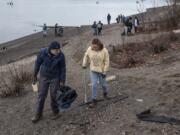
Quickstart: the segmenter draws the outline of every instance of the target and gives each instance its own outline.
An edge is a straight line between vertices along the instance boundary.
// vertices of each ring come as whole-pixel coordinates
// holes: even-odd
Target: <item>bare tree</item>
[[[144,28],[145,20],[145,10],[146,12],[145,1],[147,0],[138,0],[136,1],[137,7],[137,11],[140,13],[142,25]]]
[[[179,22],[180,14],[180,9],[178,4],[180,3],[180,0],[165,0],[166,4],[167,3],[168,10],[168,14],[167,18],[168,16],[169,25],[173,27],[177,27]]]

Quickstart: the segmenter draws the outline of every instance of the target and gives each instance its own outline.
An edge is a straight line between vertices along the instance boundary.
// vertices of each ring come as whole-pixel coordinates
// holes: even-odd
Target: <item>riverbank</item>
[[[78,96],[71,109],[65,111],[61,110],[61,117],[53,121],[49,119],[51,112],[49,96],[46,101],[43,117],[43,119],[36,124],[32,124],[31,120],[30,120],[34,113],[35,106],[37,99],[37,94],[32,91],[31,83],[27,84],[23,91],[22,95],[15,97],[0,98],[0,134],[5,135],[57,135],[98,135],[100,134],[107,135],[171,135],[180,134],[179,125],[164,124],[140,121],[135,115],[149,108],[158,115],[180,118],[180,101],[179,88],[180,76],[179,74],[180,66],[179,62],[180,58],[180,43],[179,38],[167,44],[171,46],[161,53],[157,54],[151,52],[153,49],[146,47],[146,43],[150,42],[156,38],[157,46],[162,36],[168,36],[171,31],[161,32],[163,31],[148,33],[140,33],[122,38],[123,26],[122,24],[113,24],[109,25],[105,25],[102,32],[102,35],[98,37],[108,49],[111,55],[114,55],[114,59],[111,57],[111,67],[108,76],[112,75],[116,75],[116,80],[109,82],[109,95],[110,97],[127,95],[129,97],[121,101],[109,101],[107,100],[98,104],[96,108],[90,109],[85,106],[83,107],[76,107],[84,101],[84,87],[90,83],[88,70],[86,74],[81,66],[83,56],[87,48],[91,43],[91,42],[94,37],[90,26],[83,26],[79,28],[75,27],[65,28],[64,37],[55,37],[53,29],[49,29],[47,38],[42,38],[42,33],[37,33],[2,45],[7,47],[7,50],[0,53],[0,59],[1,71],[5,73],[6,76],[1,76],[1,79],[8,77],[8,69],[15,65],[19,65],[29,72],[33,73],[33,69],[36,55],[42,47],[47,47],[52,41],[57,40],[63,45],[62,49],[66,57],[67,73],[67,79],[66,84],[76,89]],[[137,53],[130,56],[137,56],[139,53],[141,58],[146,58],[144,57],[152,58],[149,65],[146,64],[134,66],[130,68],[114,68],[113,64],[122,64],[118,62],[128,54],[133,54],[132,51]],[[91,87],[87,87],[88,98],[91,99]],[[102,98],[102,92],[100,88],[98,88],[98,99]],[[122,50],[123,41],[127,48]],[[86,75],[87,81],[83,80]],[[167,37],[162,40],[166,42]],[[1,86],[0,90],[2,90],[3,86]],[[144,59],[148,62],[149,59]]]

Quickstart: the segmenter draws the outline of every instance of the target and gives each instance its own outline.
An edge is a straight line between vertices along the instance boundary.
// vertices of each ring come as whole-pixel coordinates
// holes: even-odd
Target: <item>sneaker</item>
[[[89,108],[95,108],[97,104],[97,100],[95,99],[94,98],[92,102],[89,106]]]
[[[38,122],[41,118],[42,116],[37,114],[31,118],[31,121],[34,123]]]
[[[50,118],[51,120],[55,120],[60,116],[58,111],[57,113],[53,113],[51,117]]]

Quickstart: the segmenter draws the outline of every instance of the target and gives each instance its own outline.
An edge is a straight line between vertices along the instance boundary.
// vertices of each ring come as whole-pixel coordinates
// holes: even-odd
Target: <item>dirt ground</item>
[[[90,44],[93,37],[90,29],[88,26],[84,27],[79,30],[78,28],[69,28],[65,29],[65,36],[62,38],[54,38],[52,30],[47,38],[42,38],[41,33],[29,36],[0,46],[7,46],[7,50],[1,53],[0,54],[0,64],[6,69],[6,64],[24,58],[22,61],[29,69],[27,70],[32,70],[35,57],[34,54],[37,54],[41,47],[45,47],[53,40],[57,40],[61,42],[69,42],[63,48],[66,57],[67,67],[67,85],[77,89],[78,97],[70,109],[61,112],[61,117],[54,121],[49,119],[51,112],[49,98],[47,98],[44,112],[43,119],[36,124],[32,124],[31,120],[30,120],[34,113],[34,110],[37,98],[37,93],[32,92],[31,86],[29,83],[22,96],[16,97],[0,98],[0,135],[100,135],[98,134],[107,135],[180,135],[180,125],[175,125],[154,123],[141,121],[137,119],[136,114],[141,112],[146,109],[151,108],[153,112],[159,115],[163,115],[176,118],[180,118],[180,93],[179,95],[180,81],[180,62],[179,64],[180,56],[180,43],[176,43],[176,49],[170,49],[155,57],[157,59],[151,59],[151,64],[131,68],[121,69],[111,67],[110,71],[107,75],[116,75],[117,79],[114,81],[109,83],[109,96],[126,95],[129,97],[121,101],[113,102],[115,100],[107,100],[98,104],[96,108],[90,109],[85,106],[83,107],[77,107],[84,99],[84,86],[85,84],[83,78],[85,74],[87,78],[86,84],[89,84],[89,75],[88,71],[84,72],[81,67],[82,56],[85,50]],[[115,45],[122,42],[120,35],[123,26],[114,24],[109,26],[105,26],[104,30],[101,36],[99,37],[107,47],[111,44]],[[131,37],[127,37],[128,42],[136,40],[136,35]],[[90,99],[91,93],[90,86],[88,89],[88,96]],[[99,87],[99,98],[102,98],[102,92]],[[145,37],[142,35],[138,34],[138,41],[140,37]]]

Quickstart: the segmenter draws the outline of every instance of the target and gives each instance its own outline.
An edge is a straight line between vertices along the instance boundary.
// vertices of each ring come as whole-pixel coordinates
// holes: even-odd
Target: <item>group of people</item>
[[[116,18],[116,23],[125,23],[126,18],[123,14],[119,14]],[[110,24],[111,22],[111,17],[110,13],[108,13],[107,18],[107,24]]]
[[[96,35],[101,35],[103,27],[103,23],[100,21],[97,23],[95,20],[92,26],[91,26],[93,30],[93,34]]]
[[[50,89],[50,93],[52,114],[52,119],[58,118],[59,114],[59,109],[58,104],[56,98],[58,90],[61,90],[62,86],[66,86],[66,63],[65,56],[62,50],[61,44],[57,41],[53,41],[48,48],[43,48],[38,55],[35,63],[34,72],[34,78],[33,82],[39,82],[38,93],[38,97],[36,109],[34,117],[31,119],[33,123],[37,122],[42,118],[44,105],[48,93],[48,89]],[[98,38],[94,38],[91,44],[85,52],[82,65],[82,69],[85,70],[90,66],[90,75],[92,87],[92,101],[89,107],[92,108],[97,105],[97,87],[98,81],[102,87],[103,91],[103,96],[106,100],[108,97],[108,85],[106,79],[107,72],[109,71],[109,55],[108,51],[103,44]],[[122,15],[120,15],[118,21],[119,22],[123,22],[125,26],[122,35],[125,35],[132,32],[133,26],[136,33],[138,31],[139,21],[136,15],[133,21],[132,17],[125,17]],[[97,24],[95,20],[92,26],[93,31],[95,35],[101,35],[103,25],[100,20]],[[55,36],[59,36],[59,31],[63,32],[63,28],[58,26],[56,23],[54,27],[55,31]],[[47,27],[44,23],[43,30],[43,36],[47,36]],[[108,24],[110,24],[111,19],[111,15],[109,13],[107,17]],[[37,78],[39,73],[39,79]]]
[[[138,31],[139,25],[140,25],[138,17],[136,15],[134,18],[130,17],[127,17],[122,14],[121,14],[117,16],[116,21],[118,23],[123,23],[124,25],[124,30],[122,34],[123,35],[129,35],[135,33],[139,32]],[[95,20],[93,24],[91,27],[93,31],[93,35],[101,35],[103,27],[103,23],[100,21],[97,23]],[[111,17],[110,13],[108,13],[107,18],[107,23],[108,25],[111,24]]]
[[[55,36],[59,36],[62,37],[64,32],[64,30],[62,26],[58,26],[57,22],[55,25]]]
[[[62,37],[64,32],[64,30],[62,26],[58,26],[57,22],[54,27],[54,32],[55,36],[59,36]],[[47,37],[47,30],[48,28],[46,24],[44,24],[43,27],[43,37]]]
[[[62,48],[59,42],[55,41],[54,41],[48,46],[50,47],[41,49],[40,53],[39,53],[35,62],[34,73],[34,79],[33,83],[38,81],[38,75],[39,73],[39,78],[38,97],[37,104],[35,110],[35,114],[31,119],[33,123],[37,122],[42,118],[44,105],[48,93],[48,89],[50,89],[50,93],[52,114],[51,119],[53,120],[58,118],[59,116],[59,110],[60,112],[56,98],[58,89],[59,90],[61,90],[61,86],[65,86],[66,78],[66,65],[65,56],[62,50]],[[109,69],[109,55],[108,51],[104,46],[102,42],[97,38],[96,38],[92,40],[92,44],[88,48],[84,55],[82,66],[82,70],[87,70],[89,64],[90,66],[90,75],[92,86],[92,103],[88,106],[91,108],[95,107],[97,104],[97,85],[99,81],[101,85],[103,90],[103,95],[106,100],[108,97],[108,88],[106,80],[106,75]]]
[[[125,22],[125,18],[127,18],[123,15],[121,14],[117,16],[116,21],[118,23],[124,23]]]
[[[122,34],[123,35],[131,35],[129,34],[137,33],[138,32],[139,24],[140,26],[139,20],[137,16],[135,16],[134,19],[131,17],[127,17],[124,23],[124,30]],[[133,31],[134,29],[134,33]]]
[[[14,4],[12,1],[11,2],[7,2],[7,5],[13,6]]]

